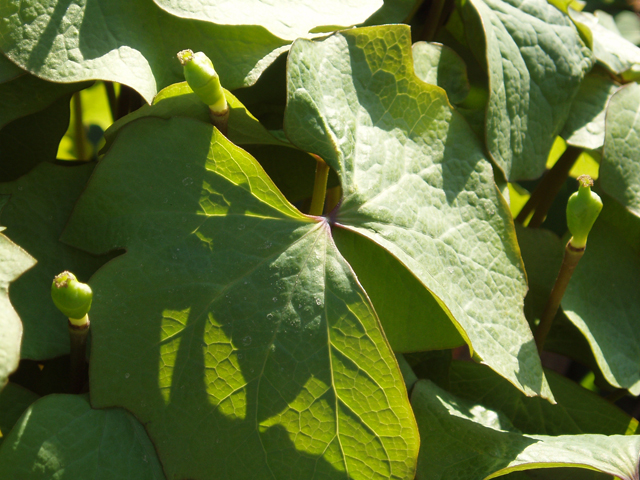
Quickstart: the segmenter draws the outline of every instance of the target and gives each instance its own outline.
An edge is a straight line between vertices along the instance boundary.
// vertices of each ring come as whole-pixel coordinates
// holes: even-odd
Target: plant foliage
[[[606,479],[637,480],[640,451],[639,422],[615,405],[635,405],[640,391],[640,201],[640,86],[640,21],[620,5],[552,0],[364,0],[319,2],[183,0],[0,0],[0,478],[21,479],[379,479]],[[567,201],[582,173],[591,175],[604,206],[569,282],[541,352],[536,346],[563,262]],[[83,360],[49,294],[54,275],[67,270],[91,286],[89,372],[80,391],[68,385]],[[204,52],[214,62],[229,108],[227,129],[214,127],[210,111],[185,81],[176,54],[185,49]],[[550,368],[551,351],[561,355],[574,369]]]

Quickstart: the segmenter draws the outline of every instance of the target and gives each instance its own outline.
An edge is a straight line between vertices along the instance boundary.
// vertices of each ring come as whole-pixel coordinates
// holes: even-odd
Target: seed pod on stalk
[[[226,137],[229,110],[226,98],[217,73],[214,68],[210,59],[202,52],[195,53],[191,50],[187,49],[182,51],[177,54],[178,59],[183,66],[184,76],[191,89],[196,93],[201,100],[209,106],[211,120],[213,125],[216,126]]]

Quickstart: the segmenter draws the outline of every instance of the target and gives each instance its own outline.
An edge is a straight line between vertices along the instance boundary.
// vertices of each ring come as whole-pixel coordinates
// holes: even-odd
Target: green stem
[[[579,148],[568,146],[566,150],[550,170],[545,175],[532,193],[531,196],[516,218],[516,221],[523,224],[531,212],[535,210],[534,214],[527,227],[535,228],[539,227],[543,222],[554,200],[568,176],[569,172],[577,159],[583,151]]]
[[[113,82],[103,81],[107,95],[109,105],[112,117],[112,121],[114,122],[116,121],[117,109],[118,108],[117,103],[117,99]]]
[[[79,160],[88,160],[86,150],[86,136],[83,121],[83,115],[81,97],[80,92],[75,92],[73,95],[74,117],[74,131],[76,155]]]
[[[326,200],[325,205],[327,213],[328,212],[332,211],[338,204],[341,200],[342,194],[342,188],[339,186],[327,189]]]
[[[210,108],[209,112],[211,121],[214,126],[217,127],[220,132],[226,137],[228,132],[228,122],[230,109],[227,107],[225,111],[219,112],[214,111]]]
[[[539,352],[543,350],[544,343],[549,332],[563,297],[572,275],[579,261],[583,256],[585,248],[577,249],[571,245],[570,239],[565,248],[565,252],[562,265],[542,315],[541,320],[534,334],[534,338]]]
[[[326,194],[326,190],[329,171],[329,166],[325,163],[323,159],[316,155],[310,154],[317,160],[316,167],[315,178],[312,198],[309,215],[319,216],[323,215]]]
[[[86,351],[86,346],[90,323],[87,315],[86,317],[86,324],[79,326],[75,325],[70,322],[68,324],[70,339],[70,376],[71,392],[76,394],[81,393],[87,376]]]
[[[441,22],[441,18],[444,7],[446,0],[432,0],[427,16],[426,22],[422,34],[422,40],[429,41],[433,41]]]

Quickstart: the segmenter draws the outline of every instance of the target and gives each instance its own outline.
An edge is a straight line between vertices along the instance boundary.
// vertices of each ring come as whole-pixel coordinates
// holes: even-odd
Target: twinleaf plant
[[[638,479],[640,444],[636,395],[640,394],[640,210],[639,112],[640,22],[622,5],[598,4],[537,0],[286,2],[191,0],[0,0],[0,201],[2,296],[0,323],[0,478],[15,479],[415,479]]]

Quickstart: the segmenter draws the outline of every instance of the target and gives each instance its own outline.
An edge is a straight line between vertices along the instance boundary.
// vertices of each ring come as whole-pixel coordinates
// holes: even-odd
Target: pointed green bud
[[[211,61],[203,52],[199,52],[195,53],[190,50],[183,50],[176,55],[183,66],[185,79],[191,88],[199,97],[202,101],[208,105],[213,112],[218,114],[226,112],[228,108],[226,98],[222,89],[219,77],[215,70]]]
[[[55,277],[52,284],[51,291],[52,300],[56,306],[65,316],[69,317],[70,322],[75,325],[80,326],[86,324],[86,317],[92,302],[92,291],[89,285],[79,282],[71,272],[65,271]]]
[[[577,179],[580,184],[579,190],[569,198],[567,206],[567,224],[572,237],[570,241],[571,246],[577,249],[585,248],[588,235],[599,214],[603,207],[602,201],[598,195],[590,190],[593,183],[591,177],[587,175],[582,175]]]

